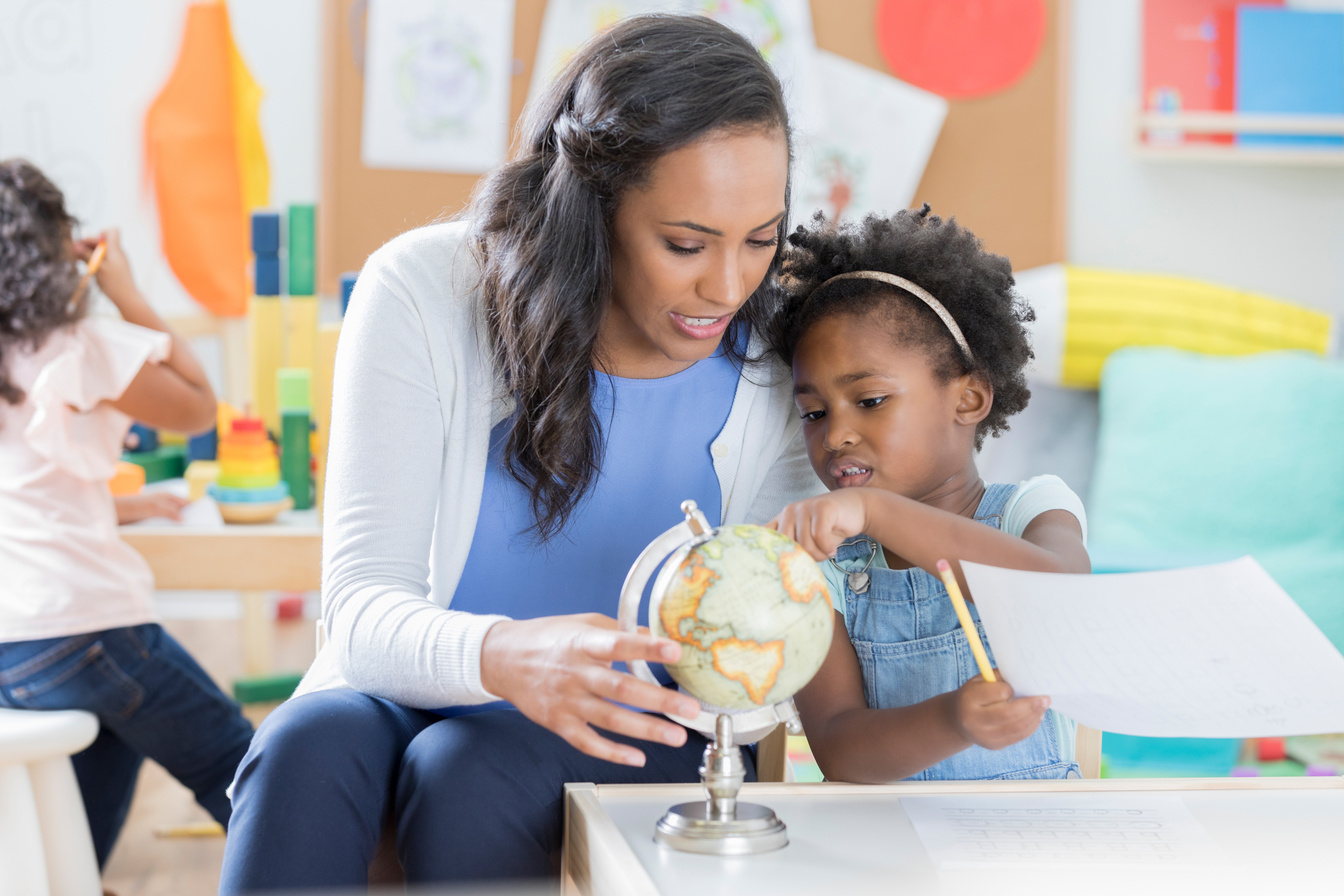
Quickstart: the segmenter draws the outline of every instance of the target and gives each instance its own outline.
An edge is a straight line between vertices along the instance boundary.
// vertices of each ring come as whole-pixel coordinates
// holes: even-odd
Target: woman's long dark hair
[[[10,380],[5,361],[16,348],[38,349],[53,331],[78,319],[85,311],[85,302],[70,303],[79,282],[78,270],[67,246],[76,219],[67,212],[61,191],[32,164],[22,159],[0,160],[0,399],[13,405],[22,402],[25,394]]]
[[[505,468],[530,491],[534,535],[544,542],[557,535],[598,474],[602,457],[601,427],[591,404],[597,335],[612,294],[610,238],[615,211],[624,194],[647,181],[652,165],[666,154],[717,131],[772,129],[788,137],[788,118],[781,86],[767,63],[744,37],[706,17],[650,15],[628,18],[593,38],[575,54],[544,96],[529,111],[522,127],[517,157],[485,178],[468,211],[482,268],[481,286],[494,358],[518,407],[504,452]],[[723,336],[723,345],[739,364],[745,361],[741,328],[764,325],[773,302],[778,250],[770,271]]]

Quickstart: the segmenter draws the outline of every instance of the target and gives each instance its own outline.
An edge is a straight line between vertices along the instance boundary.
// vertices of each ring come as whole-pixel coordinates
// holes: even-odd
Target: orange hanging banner
[[[237,317],[246,313],[250,288],[247,277],[246,204],[257,197],[244,195],[246,159],[240,158],[248,143],[240,140],[238,126],[239,61],[230,31],[227,9],[223,3],[194,3],[188,8],[182,47],[172,74],[148,111],[145,123],[146,164],[155,192],[164,254],[181,284],[196,301],[215,315]]]

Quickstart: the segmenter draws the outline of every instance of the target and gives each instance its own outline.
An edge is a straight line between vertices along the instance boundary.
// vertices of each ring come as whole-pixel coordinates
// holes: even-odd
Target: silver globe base
[[[751,803],[736,802],[734,817],[725,819],[712,818],[708,800],[679,804],[670,808],[657,824],[654,836],[655,841],[680,851],[721,856],[752,855],[776,850],[788,845],[787,828],[769,807]]]
[[[672,807],[657,823],[654,836],[656,842],[681,851],[722,856],[736,856],[762,853],[780,849],[788,844],[786,827],[771,809],[757,804],[737,802],[737,795],[745,779],[746,767],[739,748],[734,746],[732,717],[721,713],[716,720],[714,741],[708,744],[699,770],[706,797],[703,801],[683,803]]]

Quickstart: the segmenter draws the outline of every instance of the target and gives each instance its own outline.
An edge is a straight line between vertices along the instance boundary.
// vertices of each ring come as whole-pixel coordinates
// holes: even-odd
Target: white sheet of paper
[[[1214,864],[1226,859],[1224,854],[1177,794],[1056,794],[1040,793],[1028,795],[973,794],[952,796],[904,796],[900,802],[934,864],[941,870],[1028,868],[1122,868]]]
[[[365,59],[365,86],[362,125],[362,161],[369,167],[468,173],[482,173],[504,161],[507,152],[513,58],[514,0],[371,0],[368,11]]]
[[[858,221],[871,212],[890,214],[911,205],[946,116],[949,105],[945,99],[839,55],[819,49],[815,63],[827,100],[823,126],[814,136],[800,135],[795,173],[793,218],[804,222],[819,208],[832,220]],[[950,210],[935,209],[939,214],[951,214]]]
[[[221,528],[226,525],[216,502],[212,497],[206,495],[183,506],[180,521],[165,517],[151,517],[126,525],[151,527],[158,526],[169,526],[191,528]],[[148,484],[144,488],[145,492],[164,491],[186,499],[189,495],[190,487],[184,479],[177,478]]]
[[[1085,725],[1116,733],[1164,737],[1261,737],[1344,732],[1344,657],[1252,557],[1226,563],[1176,570],[1105,575],[1066,575],[1007,570],[969,562],[961,563],[1002,675],[1019,694],[1049,694],[1055,709]]]
[[[591,36],[628,16],[650,13],[705,14],[747,36],[771,64],[784,87],[795,133],[811,133],[821,126],[825,116],[820,82],[815,66],[815,41],[809,0],[547,0],[529,93],[529,103],[537,98],[573,54]]]

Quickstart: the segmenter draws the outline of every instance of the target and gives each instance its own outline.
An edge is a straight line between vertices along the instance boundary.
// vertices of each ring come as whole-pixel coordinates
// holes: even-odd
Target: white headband
[[[952,336],[961,351],[968,366],[974,369],[975,365],[974,356],[965,337],[953,317],[942,304],[923,288],[899,276],[879,271],[856,271],[837,275],[825,281],[812,291],[812,296],[833,282],[846,279],[868,279],[882,282],[906,291],[922,301],[940,318]]]

